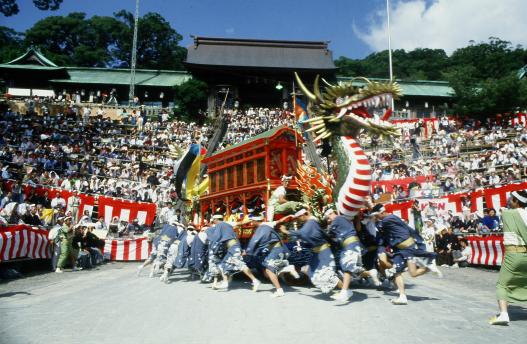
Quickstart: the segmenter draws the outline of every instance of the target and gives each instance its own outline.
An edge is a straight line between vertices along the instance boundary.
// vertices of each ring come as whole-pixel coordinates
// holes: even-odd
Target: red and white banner
[[[511,124],[513,126],[519,125],[525,127],[527,127],[527,114],[525,113],[518,113],[512,115]]]
[[[433,133],[438,131],[439,129],[439,123],[438,118],[425,118],[421,119],[409,119],[391,120],[390,122],[399,127],[404,127],[404,126],[409,124],[413,124],[421,120],[423,121],[423,129],[424,135],[426,138],[430,138]],[[448,120],[451,120],[450,116]]]
[[[12,225],[14,226],[0,227],[0,262],[13,260],[18,258],[47,259],[51,258],[51,249],[48,237],[48,232],[45,230],[35,228],[25,225]]]
[[[494,208],[499,216],[500,208],[507,206],[507,200],[509,197],[511,192],[521,190],[527,189],[527,182],[523,182],[525,183],[512,184],[483,190],[483,194],[488,208]]]
[[[504,254],[503,236],[492,236],[484,237],[472,236],[466,238],[472,250],[472,256],[469,263],[476,265],[497,266],[501,266]]]
[[[134,202],[126,200],[103,196],[98,196],[98,216],[104,218],[108,225],[111,221],[112,217],[116,216],[120,219],[129,222],[137,218],[140,224],[152,225],[155,217],[157,207],[155,203]],[[58,194],[65,200],[68,208],[69,197],[72,196],[73,192],[61,189],[43,187],[39,186],[35,187],[28,185],[24,185],[24,194],[28,196],[33,189],[37,196],[43,196],[47,194],[47,198],[51,200]],[[84,210],[88,210],[91,217],[95,201],[95,195],[79,194],[80,201],[79,212],[79,219],[82,215]],[[11,191],[13,181],[5,181],[4,186],[7,191]]]
[[[110,260],[115,261],[137,261],[146,260],[150,254],[152,247],[152,243],[147,240],[147,238],[137,238],[135,239],[126,239],[122,240],[116,239],[106,239],[104,248],[103,253],[109,254]]]
[[[416,182],[420,184],[426,182],[427,180],[434,181],[436,176],[428,175],[430,176],[423,176],[411,177],[398,179],[388,180],[374,181],[370,184],[372,185],[372,192],[375,186],[381,186],[385,192],[392,192],[395,186],[401,186],[404,190],[408,190],[409,184],[413,182]]]
[[[512,191],[523,190],[527,189],[527,182],[522,182],[493,188],[481,189],[468,193],[463,193],[451,194],[440,198],[428,199],[418,199],[421,211],[428,205],[432,203],[437,207],[438,211],[445,211],[452,210],[453,213],[460,213],[462,210],[462,201],[466,198],[470,199],[471,203],[471,212],[477,212],[481,217],[485,209],[494,208],[499,215],[499,209],[506,206],[508,197]],[[411,208],[415,200],[410,200],[397,203],[393,203],[385,204],[386,210],[394,214],[407,221],[412,227],[414,224]]]
[[[108,225],[115,216],[124,221],[130,222],[137,218],[139,223],[150,225],[153,223],[156,213],[156,204],[152,203],[134,202],[102,196],[98,197],[98,209],[99,217],[103,217]]]

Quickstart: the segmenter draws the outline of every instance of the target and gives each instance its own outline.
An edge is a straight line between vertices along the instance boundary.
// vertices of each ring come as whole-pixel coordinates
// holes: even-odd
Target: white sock
[[[500,312],[499,317],[497,317],[501,320],[507,320],[508,322],[509,318],[508,312],[504,311],[506,312]]]
[[[277,288],[276,291],[278,293],[283,293],[283,289],[281,288]]]

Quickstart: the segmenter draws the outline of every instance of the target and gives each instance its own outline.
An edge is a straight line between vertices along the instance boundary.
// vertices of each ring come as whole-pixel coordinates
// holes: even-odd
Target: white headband
[[[513,191],[511,194],[518,200],[523,203],[527,203],[527,198],[520,195],[517,191]]]
[[[307,213],[308,212],[307,209],[301,209],[295,213],[294,216],[295,218],[303,215]]]

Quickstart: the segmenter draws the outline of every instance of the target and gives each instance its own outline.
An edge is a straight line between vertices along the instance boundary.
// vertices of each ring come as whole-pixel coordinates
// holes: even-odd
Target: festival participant
[[[243,254],[256,257],[264,268],[264,272],[274,286],[276,291],[270,296],[274,298],[285,296],[285,294],[278,279],[278,274],[287,272],[296,278],[300,278],[294,266],[289,264],[287,258],[290,252],[282,242],[278,234],[274,229],[278,222],[264,222],[264,217],[261,215],[255,215],[251,217],[252,223],[256,226],[256,230],[250,240],[246,249]]]
[[[402,274],[407,266],[408,271],[412,277],[417,277],[424,274],[428,271],[437,270],[437,267],[432,266],[432,258],[434,255],[418,248],[417,240],[422,241],[422,238],[416,239],[417,233],[397,216],[386,212],[385,208],[380,204],[376,204],[372,210],[371,215],[376,217],[381,223],[384,241],[393,251],[392,262],[394,267],[385,270],[385,274],[389,278],[393,277],[396,285],[399,291],[399,297],[391,301],[395,305],[407,305],[408,301],[406,296],[404,282]],[[428,259],[426,267],[418,267],[416,263],[416,257],[424,257]]]
[[[381,245],[382,243],[382,239],[375,224],[375,219],[366,212],[361,220],[357,222],[357,234],[362,244],[365,248],[362,253],[362,261],[364,269],[366,270],[363,276],[369,277],[374,286],[378,287],[382,284],[379,279],[379,270],[377,269],[379,253],[385,252],[385,247]]]
[[[206,233],[211,227],[208,226],[207,220],[199,232],[195,236],[191,245],[190,246],[190,253],[188,259],[188,267],[191,272],[192,277],[197,273],[200,277],[201,282],[207,283],[212,281],[213,277],[208,271],[208,242]]]
[[[137,276],[139,276],[142,270],[148,265],[152,264],[149,276],[151,278],[160,271],[164,264],[166,260],[167,251],[172,243],[178,235],[178,231],[176,226],[177,222],[175,218],[176,217],[172,217],[167,224],[164,225],[159,235],[153,240],[152,245],[152,250],[149,257],[143,264],[138,267]]]
[[[349,288],[351,282],[352,276],[359,277],[365,269],[362,267],[361,250],[361,245],[354,226],[348,219],[341,215],[338,215],[336,211],[330,208],[324,212],[324,217],[328,222],[328,231],[337,243],[340,249],[340,267],[344,275],[340,294],[333,297],[336,300],[346,302],[352,297],[353,293]]]
[[[267,221],[272,222],[274,219],[274,214],[290,214],[294,213],[294,208],[300,203],[293,201],[288,201],[286,197],[287,191],[286,189],[292,179],[292,176],[283,175],[281,179],[282,185],[276,188],[272,193],[269,199],[267,209]]]
[[[80,197],[79,196],[79,192],[75,191],[69,198],[68,196],[67,205],[67,212],[71,212],[71,215],[73,219],[72,221],[76,224],[79,220],[79,209],[81,201]]]
[[[160,276],[160,281],[168,283],[168,276],[172,273],[174,269],[180,267],[177,263],[177,260],[180,255],[181,245],[182,247],[182,241],[186,243],[187,231],[183,225],[176,220],[178,219],[174,214],[174,218],[170,221],[177,226],[177,236],[168,249],[167,254],[166,261],[164,265],[164,271],[161,277]]]
[[[52,227],[48,234],[48,239],[50,240],[50,244],[52,248],[52,254],[51,261],[52,271],[56,271],[57,267],[58,260],[60,256],[61,252],[61,244],[59,238],[59,232],[63,225],[64,217],[59,217],[55,226]]]
[[[212,262],[217,264],[217,267],[222,276],[222,280],[220,284],[213,284],[213,289],[228,289],[230,280],[233,275],[239,272],[243,272],[251,280],[253,291],[257,292],[261,283],[252,273],[243,260],[241,253],[241,246],[231,225],[223,221],[223,214],[217,212],[213,217],[214,228],[207,232],[210,254],[212,254]],[[209,259],[209,266],[211,263],[211,259]],[[215,278],[218,275],[216,271]]]
[[[505,256],[500,271],[496,292],[500,313],[490,319],[490,325],[508,325],[510,320],[508,313],[508,302],[527,302],[527,190],[512,192],[509,201],[509,209],[503,209],[501,213],[504,229],[504,236]]]
[[[72,224],[72,220],[71,216],[64,217],[64,225],[60,228],[58,236],[60,244],[60,255],[55,272],[58,273],[62,273],[64,268],[67,263],[71,261],[72,251],[73,229]],[[75,265],[73,265],[72,269],[75,269]]]
[[[335,259],[331,250],[331,246],[329,242],[329,238],[321,228],[316,218],[311,215],[308,209],[304,205],[294,214],[294,218],[304,225],[298,230],[287,230],[284,226],[280,227],[280,231],[288,236],[292,241],[300,240],[310,246],[312,253],[308,266],[308,275],[312,283],[325,294],[329,293],[337,286],[341,287],[342,283],[336,273],[336,268]]]

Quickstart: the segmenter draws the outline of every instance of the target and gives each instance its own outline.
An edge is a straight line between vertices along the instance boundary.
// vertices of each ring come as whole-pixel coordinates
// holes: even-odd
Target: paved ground
[[[340,305],[319,294],[314,288],[300,287],[286,288],[286,298],[269,299],[271,284],[264,284],[261,292],[251,293],[249,283],[243,280],[235,281],[233,289],[227,292],[214,291],[196,281],[188,281],[185,273],[177,273],[168,285],[146,277],[136,278],[135,274],[136,263],[110,263],[96,270],[61,274],[41,274],[0,284],[0,343],[127,343],[230,343],[236,342],[269,343],[280,341],[287,343],[371,343],[375,342],[396,343],[517,343],[527,336],[527,308],[513,307],[510,313],[513,321],[509,327],[492,327],[485,323],[495,310],[494,289],[498,272],[478,269],[450,269],[445,271],[445,279],[440,280],[428,275],[412,280],[408,277],[410,305],[406,306],[392,306],[389,301],[394,293],[365,288],[357,289],[351,303]]]

